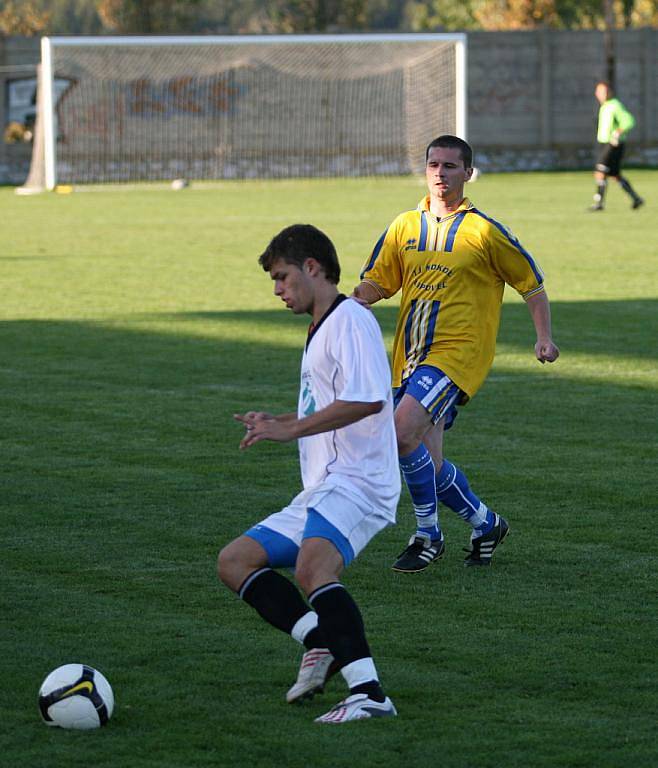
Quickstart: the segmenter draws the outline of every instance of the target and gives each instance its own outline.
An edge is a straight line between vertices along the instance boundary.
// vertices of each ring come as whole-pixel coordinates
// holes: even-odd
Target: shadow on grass
[[[627,358],[658,359],[658,346],[655,341],[658,330],[658,299],[614,301],[551,302],[553,332],[556,341],[565,355],[572,353],[598,354]],[[498,341],[513,346],[526,347],[534,343],[534,334],[530,317],[525,304],[504,304]]]
[[[13,478],[22,472],[28,487],[38,467],[65,475],[68,461],[70,478],[79,478],[103,464],[106,484],[122,468],[136,477],[145,468],[175,476],[215,473],[230,484],[237,461],[252,483],[284,473],[286,489],[299,484],[294,447],[265,444],[236,458],[241,431],[231,414],[254,408],[281,412],[295,410],[301,345],[241,340],[238,333],[226,338],[219,331],[214,337],[185,334],[184,324],[198,321],[299,329],[302,340],[307,321],[280,309],[261,312],[208,312],[154,316],[165,330],[113,328],[98,322],[16,321],[0,323],[0,394],[2,435]],[[507,452],[515,435],[548,444],[534,448],[548,451],[557,438],[545,439],[554,430],[561,431],[560,450],[564,449],[565,434],[575,444],[596,445],[609,439],[609,429],[601,418],[602,408],[626,415],[616,430],[617,442],[642,445],[651,416],[652,402],[629,382],[579,379],[576,387],[567,376],[545,378],[543,367],[493,379],[466,410],[461,423],[477,415],[476,434],[455,437],[473,457],[495,454],[496,446]],[[621,357],[654,358],[650,324],[656,301],[554,303],[556,338],[566,358],[573,351]],[[524,305],[504,305],[500,342],[531,354],[533,339],[532,324]],[[394,330],[396,307],[379,307],[376,314],[388,336]],[[21,494],[20,481],[11,486]],[[533,413],[531,426],[525,415]]]
[[[144,316],[146,320],[156,320],[164,330],[114,327],[94,322],[16,320],[0,322],[0,377],[6,417],[10,420],[16,407],[32,410],[46,405],[55,413],[82,400],[100,416],[108,418],[118,397],[123,403],[123,412],[148,407],[160,414],[164,425],[168,405],[156,397],[160,391],[179,398],[178,409],[171,409],[170,418],[175,425],[179,420],[177,413],[195,414],[195,401],[215,397],[211,413],[197,412],[196,417],[205,425],[223,413],[237,407],[265,407],[267,403],[295,405],[299,360],[307,319],[293,316],[282,308],[264,311],[183,313]],[[553,303],[554,333],[565,359],[574,353],[654,360],[658,354],[654,334],[657,301]],[[531,354],[535,336],[526,307],[521,304],[504,304],[499,342],[510,348]],[[243,341],[239,336],[239,325],[298,331],[299,344],[270,342],[271,333],[262,341]],[[397,307],[379,306],[375,312],[387,338],[394,332]],[[212,324],[206,337],[185,333],[185,325],[201,321]],[[517,371],[514,378],[536,380],[537,374]],[[230,333],[221,334],[222,323],[231,323]],[[618,392],[624,378],[609,387]],[[595,384],[603,390],[606,385],[599,380]]]
[[[185,334],[185,324],[197,321],[299,329],[303,341],[306,320],[279,309],[261,312],[209,312],[155,316],[164,330],[112,327],[98,322],[16,321],[0,323],[0,424],[7,461],[0,473],[11,480],[5,500],[49,495],[64,498],[95,476],[90,488],[108,489],[121,476],[131,488],[128,494],[155,501],[162,488],[183,502],[184,489],[231,495],[237,484],[249,488],[239,502],[258,494],[258,486],[286,493],[300,485],[294,445],[263,444],[243,454],[236,450],[242,431],[231,414],[253,409],[283,412],[295,410],[301,345],[241,340],[234,327],[226,337],[210,328],[213,337]],[[571,448],[580,456],[591,455],[593,475],[615,471],[614,456],[595,456],[599,446],[610,440],[610,428],[602,413],[623,413],[625,418],[615,425],[615,442],[632,454],[650,450],[651,397],[621,376],[612,381],[579,378],[576,387],[568,375],[545,377],[546,368],[537,366],[492,379],[459,419],[464,428],[450,433],[450,444],[469,461],[485,464],[499,452],[521,461],[520,471],[533,472],[539,456],[541,465],[558,467]],[[649,323],[656,301],[555,303],[556,338],[565,357],[574,351],[620,357],[655,358]],[[532,355],[533,330],[525,305],[504,305],[500,342]],[[395,326],[396,307],[379,307],[376,314],[388,336]],[[57,483],[36,480],[39,472]]]
[[[658,358],[658,345],[654,342],[658,331],[658,300],[639,299],[614,301],[551,302],[554,337],[566,355],[570,352],[654,359]],[[278,327],[289,327],[299,323],[299,319],[286,312],[275,310],[260,311],[198,312],[160,316],[180,322],[213,321],[217,322],[230,321]],[[531,349],[535,341],[531,318],[524,303],[505,303],[503,307],[498,342],[522,350]],[[399,308],[380,303],[373,309],[386,337],[393,338]]]
[[[258,624],[255,617],[219,588],[213,570],[218,548],[268,513],[284,505],[300,485],[295,445],[261,445],[242,454],[237,449],[242,428],[231,420],[232,412],[253,407],[295,408],[301,348],[216,336],[216,339],[186,334],[180,322],[228,320],[284,328],[306,325],[286,312],[201,313],[160,318],[165,331],[113,328],[99,323],[15,321],[0,323],[1,534],[11,631],[5,643],[6,677],[16,691],[25,689],[36,659],[45,670],[53,666],[52,656],[101,659],[113,673],[121,697],[115,724],[109,731],[131,755],[145,748],[150,756],[161,746],[172,711],[185,727],[176,740],[189,744],[188,714],[195,711],[176,692],[189,688],[190,678],[209,702],[207,713],[193,716],[204,732],[236,733],[233,764],[253,745],[253,728],[239,731],[286,689],[288,668],[294,668],[282,638]],[[498,702],[488,696],[475,715],[487,724],[487,711],[515,695],[527,707],[528,676],[537,690],[545,690],[545,657],[579,672],[601,647],[599,626],[589,626],[603,620],[610,646],[621,636],[627,643],[604,658],[612,680],[630,680],[624,692],[646,677],[626,650],[642,647],[623,627],[611,635],[609,619],[623,605],[649,607],[651,518],[645,514],[655,496],[642,474],[654,435],[638,438],[646,427],[646,394],[605,381],[574,387],[572,381],[541,381],[541,376],[522,372],[492,384],[464,412],[450,436],[450,450],[494,508],[504,510],[514,524],[500,567],[489,574],[464,574],[456,544],[465,536],[460,521],[450,522],[453,544],[445,570],[414,582],[394,579],[388,566],[408,533],[409,503],[405,500],[399,516],[401,525],[377,537],[347,579],[368,611],[368,624],[403,705],[410,744],[427,714],[419,705],[430,668],[436,689],[444,686],[454,711],[484,679],[473,682],[476,655],[487,643],[507,658],[505,689]],[[640,322],[617,304],[578,313],[578,306],[556,307],[556,315],[578,326],[573,337],[597,339],[600,317],[615,316],[618,325]],[[230,659],[237,668],[262,647],[259,658],[271,658],[265,674],[248,673],[245,690],[262,691],[256,712],[246,710],[245,697],[234,697],[245,676],[216,670]],[[526,348],[531,333],[525,306],[504,307],[503,334],[506,343]],[[625,344],[617,327],[600,352],[623,355],[643,349],[638,339]],[[428,606],[441,617],[441,634],[425,622],[425,630],[410,643],[409,629]],[[600,418],[608,400],[623,418],[609,447],[610,421]],[[51,757],[71,748],[34,738],[34,748]],[[277,710],[258,738],[271,741],[283,721]],[[299,730],[304,755],[316,740],[299,727],[290,707],[284,715]],[[12,733],[29,722],[19,707],[9,712]],[[395,321],[395,309],[384,307],[377,313],[389,334]],[[501,608],[473,626],[473,617],[485,602]],[[564,638],[577,638],[580,645],[562,661]],[[528,658],[528,636],[538,635],[539,650]],[[563,584],[577,609],[565,610]],[[440,672],[426,661],[441,653]],[[583,671],[582,689],[589,696],[591,682]],[[296,730],[289,743],[301,751]],[[104,766],[116,764],[116,748]],[[633,477],[632,484],[611,479]]]
[[[141,563],[168,550],[195,561],[198,543],[229,539],[266,514],[283,506],[300,487],[296,445],[263,443],[243,453],[237,449],[244,430],[231,415],[253,409],[282,413],[296,409],[301,347],[230,338],[187,335],[181,329],[181,321],[229,321],[305,328],[305,320],[282,311],[172,315],[171,325],[161,316],[165,331],[117,328],[91,322],[17,321],[0,323],[0,426],[4,460],[1,472],[4,540],[57,548],[84,519],[87,537],[99,536],[126,568],[128,559],[137,555],[121,543],[127,527]],[[651,428],[654,406],[644,390],[623,381],[589,380],[542,376],[544,367],[517,371],[493,378],[460,416],[457,429],[450,431],[448,450],[494,503],[513,512],[518,501],[524,509],[526,496],[519,497],[519,481],[553,511],[584,504],[611,521],[619,508],[645,509],[656,486],[644,470],[657,449]],[[618,303],[595,306],[557,305],[556,315],[573,323],[583,351],[647,357],[651,346],[638,334],[622,335],[624,325],[642,325],[651,303],[639,302],[637,315]],[[502,335],[506,343],[531,351],[531,325],[523,305],[505,306]],[[382,325],[390,332],[395,320],[395,308],[379,309]],[[597,344],[601,318],[613,318],[612,331]],[[611,486],[610,478],[621,474],[635,477],[632,485]],[[614,424],[614,446],[606,413],[623,414]]]

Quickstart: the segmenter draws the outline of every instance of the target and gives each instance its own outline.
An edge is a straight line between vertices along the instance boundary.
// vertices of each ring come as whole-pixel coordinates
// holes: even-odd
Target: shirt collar
[[[311,340],[322,324],[329,316],[343,301],[347,300],[347,297],[343,294],[339,294],[328,309],[320,319],[317,324],[310,323],[308,330],[306,345],[307,350]]]
[[[474,208],[474,206],[470,200],[466,197],[465,197],[457,210],[442,218],[443,220],[447,219],[461,212]],[[419,203],[417,209],[422,212],[430,212],[430,196],[426,195]]]

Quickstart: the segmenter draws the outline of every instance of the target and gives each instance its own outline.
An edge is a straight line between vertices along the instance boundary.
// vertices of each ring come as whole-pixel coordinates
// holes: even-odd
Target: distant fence
[[[468,137],[476,151],[476,165],[485,170],[524,170],[589,168],[593,163],[597,106],[593,96],[594,83],[605,75],[605,53],[603,33],[596,31],[573,31],[538,30],[513,32],[475,32],[468,35]],[[637,125],[630,137],[627,162],[658,167],[658,29],[636,29],[615,32],[617,95],[637,118]],[[17,80],[33,75],[39,59],[39,40],[32,38],[0,38],[0,126],[3,132],[10,121],[8,92],[10,87],[15,96]],[[30,144],[8,144],[0,139],[0,183],[22,183],[27,176],[31,152]]]

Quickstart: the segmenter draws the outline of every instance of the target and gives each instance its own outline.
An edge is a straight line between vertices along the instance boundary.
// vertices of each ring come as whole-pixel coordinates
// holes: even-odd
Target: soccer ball
[[[108,681],[98,670],[84,664],[67,664],[57,668],[46,677],[39,691],[38,702],[41,715],[46,725],[83,730],[97,728],[107,723],[112,714],[114,706],[114,697],[112,689]]]

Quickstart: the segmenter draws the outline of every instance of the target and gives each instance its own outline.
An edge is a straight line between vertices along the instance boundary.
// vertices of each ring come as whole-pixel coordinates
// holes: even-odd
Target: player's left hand
[[[558,347],[550,340],[539,340],[535,345],[535,354],[538,361],[543,364],[546,362],[554,362],[558,358],[560,353]]]
[[[246,424],[260,420],[274,419],[276,417],[274,415],[267,412],[261,412],[251,411],[244,414],[245,415],[235,414],[234,413],[233,418]]]

